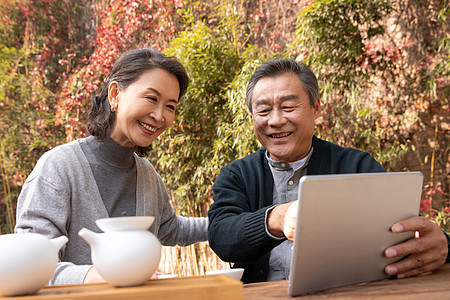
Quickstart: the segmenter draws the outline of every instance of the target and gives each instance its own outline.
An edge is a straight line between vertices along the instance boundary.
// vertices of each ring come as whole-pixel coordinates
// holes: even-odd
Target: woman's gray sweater
[[[60,250],[60,261],[52,278],[48,285],[75,284],[82,283],[88,271],[92,265],[89,244],[77,235],[80,229],[87,228],[96,232],[101,232],[94,220],[111,217],[103,201],[89,163],[80,145],[87,139],[81,139],[57,147],[45,153],[39,160],[26,181],[19,196],[17,207],[16,233],[35,232],[53,238],[63,235],[68,236],[69,242]],[[149,231],[155,234],[163,245],[172,246],[177,244],[182,246],[207,240],[207,218],[192,218],[177,216],[169,201],[169,197],[162,180],[148,160],[133,154],[136,164],[136,172],[135,211],[137,216],[154,216],[155,220]]]

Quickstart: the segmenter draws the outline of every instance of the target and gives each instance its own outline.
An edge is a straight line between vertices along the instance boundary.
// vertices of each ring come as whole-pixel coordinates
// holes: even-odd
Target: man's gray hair
[[[254,87],[260,79],[268,77],[273,78],[283,75],[287,73],[292,73],[298,76],[299,79],[302,83],[304,90],[308,93],[311,107],[313,106],[315,102],[319,97],[319,90],[317,78],[311,69],[306,65],[299,61],[289,58],[279,58],[268,61],[257,68],[255,72],[250,79],[246,91],[247,105],[250,112],[252,113],[252,103],[251,103]]]

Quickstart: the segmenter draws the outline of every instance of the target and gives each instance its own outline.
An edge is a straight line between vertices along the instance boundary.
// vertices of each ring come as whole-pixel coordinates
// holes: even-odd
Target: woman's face
[[[179,83],[176,76],[162,69],[155,68],[147,71],[140,75],[136,81],[121,91],[116,82],[112,82],[109,87],[108,95],[111,106],[116,109],[116,118],[111,138],[125,147],[132,148],[136,146],[147,147],[162,133],[173,123],[175,116],[175,110],[178,102],[179,92]]]

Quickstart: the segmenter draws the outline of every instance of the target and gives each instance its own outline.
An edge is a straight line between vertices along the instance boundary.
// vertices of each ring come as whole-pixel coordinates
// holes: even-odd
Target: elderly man
[[[267,62],[259,67],[250,79],[247,89],[247,104],[252,116],[256,136],[264,147],[253,153],[222,168],[213,188],[214,194],[214,201],[208,213],[209,219],[209,240],[212,248],[222,260],[235,263],[235,266],[245,268],[243,279],[244,283],[263,281],[282,280],[288,278],[291,258],[291,246],[294,235],[298,202],[297,195],[299,180],[303,175],[385,172],[384,168],[369,154],[352,148],[343,148],[320,139],[314,136],[314,124],[321,111],[317,79],[312,71],[302,63],[291,59],[283,58]],[[418,216],[398,222],[391,227],[393,232],[419,231],[420,238],[410,240],[386,249],[384,255],[389,258],[410,254],[407,258],[386,267],[385,272],[400,278],[412,276],[433,270],[450,261],[449,255],[450,239],[436,224],[423,217]]]

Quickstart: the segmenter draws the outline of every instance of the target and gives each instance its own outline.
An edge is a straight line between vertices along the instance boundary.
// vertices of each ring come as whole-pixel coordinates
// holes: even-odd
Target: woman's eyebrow
[[[150,88],[147,88],[142,92],[146,93],[144,92],[148,92],[150,91],[156,93],[160,98],[161,94],[158,90],[157,90],[153,88],[149,87]]]

